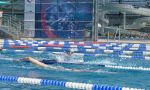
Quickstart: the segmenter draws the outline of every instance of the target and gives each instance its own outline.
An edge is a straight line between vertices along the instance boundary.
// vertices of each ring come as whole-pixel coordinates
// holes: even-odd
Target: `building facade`
[[[4,12],[3,17],[11,18],[11,19],[15,20],[16,24],[19,25],[18,22],[21,23],[20,29],[24,32],[26,37],[46,38],[84,38],[84,32],[87,31],[93,32],[92,31],[94,24],[94,4],[95,6],[94,0],[0,0],[2,1],[6,1],[10,2],[10,4],[4,5],[0,5],[0,10]],[[144,7],[149,8],[150,6],[150,0],[107,0],[112,3],[129,4],[134,6],[135,7]],[[109,19],[109,26],[118,26],[123,24],[122,18],[123,18],[122,12],[112,12],[114,13],[109,13],[105,16]],[[127,23],[130,24],[135,20],[142,17],[141,15],[127,14]],[[7,19],[2,21],[4,24]],[[148,31],[148,29],[144,30],[142,31]]]
[[[93,0],[52,0],[30,0],[32,1],[25,0],[25,30],[31,32],[26,34],[29,35],[29,37],[42,38],[84,38],[85,29],[86,30],[92,31],[93,21]]]

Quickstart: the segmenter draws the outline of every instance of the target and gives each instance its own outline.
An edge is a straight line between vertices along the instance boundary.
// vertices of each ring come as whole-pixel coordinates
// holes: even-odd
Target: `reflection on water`
[[[102,84],[106,85],[130,87],[135,88],[147,88],[149,89],[150,78],[149,77],[149,72],[142,71],[124,70],[113,69],[97,66],[99,65],[93,65],[93,63],[96,64],[103,64],[129,66],[141,66],[150,67],[150,63],[149,61],[131,60],[116,59],[105,57],[99,57],[90,61],[84,62],[87,63],[91,63],[87,65],[63,64],[56,64],[51,66],[54,66],[61,67],[65,68],[74,69],[85,71],[86,72],[78,72],[61,70],[45,69],[38,67],[28,63],[16,63],[6,60],[7,58],[12,59],[16,59],[22,57],[31,56],[36,58],[40,60],[45,59],[51,59],[51,55],[47,54],[25,54],[22,55],[21,53],[16,55],[15,56],[9,53],[10,54],[3,54],[1,55],[5,57],[0,58],[1,59],[0,62],[1,67],[0,70],[1,70],[0,75],[6,75],[19,76],[32,77],[36,77],[44,79],[49,79],[63,81],[79,82],[92,83],[98,84],[102,85]],[[19,87],[16,87],[14,83],[14,86],[10,87],[6,88],[8,89],[13,90],[21,90],[26,87],[29,90],[38,89],[40,88],[46,90],[53,89],[51,90],[57,89],[62,90],[57,87],[51,87],[33,86],[23,85],[19,85]],[[5,89],[6,89],[2,87],[6,87],[8,84],[5,83],[0,85],[0,88]],[[6,57],[7,57],[5,60],[3,59]],[[63,90],[67,90],[65,89],[61,89]]]

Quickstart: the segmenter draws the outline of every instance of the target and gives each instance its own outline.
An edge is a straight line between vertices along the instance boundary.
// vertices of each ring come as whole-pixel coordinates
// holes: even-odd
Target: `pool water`
[[[82,70],[93,70],[93,72],[75,72],[67,71],[63,70],[63,71],[60,70],[46,69],[38,67],[30,63],[22,62],[16,62],[12,61],[14,60],[25,57],[31,56],[35,58],[40,60],[47,59],[52,59],[51,54],[44,53],[42,54],[22,53],[1,53],[0,56],[0,67],[1,65],[0,72],[1,70],[0,75],[3,75],[27,77],[37,78],[54,80],[63,81],[73,82],[86,83],[97,84],[101,85],[118,86],[122,87],[139,88],[143,89],[150,90],[150,76],[149,78],[150,73],[149,71],[145,71],[127,70],[123,70],[107,68],[98,66],[99,65],[82,65],[64,64],[56,64],[52,66],[62,66],[66,68],[70,68]],[[95,58],[85,57],[83,58],[91,58],[85,62],[91,63],[109,64],[125,66],[135,66],[139,67],[141,66],[150,68],[150,61],[138,60],[133,60],[127,59],[129,60],[111,58],[99,56],[100,57]],[[12,83],[8,83],[0,82],[0,90],[68,90],[70,89],[57,87],[51,86],[52,87],[44,86],[22,85],[20,84]]]

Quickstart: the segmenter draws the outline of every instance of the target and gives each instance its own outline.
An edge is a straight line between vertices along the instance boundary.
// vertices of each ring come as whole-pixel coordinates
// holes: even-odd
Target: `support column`
[[[99,10],[98,3],[99,5],[99,0],[94,0],[94,18],[93,22],[94,20],[94,25],[93,30],[92,39],[93,41],[97,41],[98,37],[98,24],[99,20],[98,15],[99,17],[98,12],[98,8]]]
[[[96,6],[95,8],[96,4],[96,0],[93,0],[93,19],[92,32],[92,40],[94,41],[95,36],[94,38],[95,32],[95,18],[96,20],[95,16],[96,18],[95,12]]]
[[[126,30],[126,12],[123,12],[123,29]]]
[[[24,9],[25,7],[24,12],[25,12],[24,17],[24,28],[26,37],[31,38],[33,38],[35,35],[35,0],[23,0],[25,1],[25,3],[24,1],[25,5]]]
[[[121,39],[121,33],[119,28],[119,44]]]

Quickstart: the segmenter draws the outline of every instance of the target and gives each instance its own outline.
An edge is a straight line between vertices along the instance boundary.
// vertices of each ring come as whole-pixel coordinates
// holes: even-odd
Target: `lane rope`
[[[8,85],[10,83],[17,83],[21,84],[34,85],[49,86],[55,86],[68,88],[77,89],[92,90],[146,90],[144,89],[130,88],[126,87],[110,86],[105,85],[89,84],[84,83],[70,82],[60,81],[50,80],[44,79],[30,78],[24,77],[8,76],[0,76],[0,80],[1,82],[5,82],[7,83],[8,81]]]

